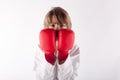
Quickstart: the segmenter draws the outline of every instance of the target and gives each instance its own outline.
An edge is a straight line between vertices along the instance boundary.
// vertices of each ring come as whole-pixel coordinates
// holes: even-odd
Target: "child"
[[[75,33],[71,30],[71,21],[68,13],[63,8],[59,7],[54,7],[49,11],[45,17],[44,24],[44,29],[41,30],[40,33],[39,37],[40,43],[38,47],[37,48],[37,52],[35,58],[35,67],[34,67],[36,74],[36,79],[39,80],[75,80],[76,74],[77,76],[77,71],[79,67],[80,61],[80,52],[79,48],[74,42],[75,37]]]

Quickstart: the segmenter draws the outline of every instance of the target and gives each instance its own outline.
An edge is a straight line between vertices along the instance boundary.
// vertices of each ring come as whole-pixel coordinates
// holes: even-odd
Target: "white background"
[[[76,42],[80,47],[81,53],[80,60],[81,62],[79,71],[79,75],[76,80],[120,80],[120,1],[118,0],[0,0],[0,80],[35,80],[35,74],[33,70],[34,64],[34,59],[36,48],[39,42],[38,39],[39,32],[42,27],[43,29],[43,21],[45,14],[52,8],[50,7],[59,6],[67,10],[71,17],[73,26],[72,27],[76,34]]]

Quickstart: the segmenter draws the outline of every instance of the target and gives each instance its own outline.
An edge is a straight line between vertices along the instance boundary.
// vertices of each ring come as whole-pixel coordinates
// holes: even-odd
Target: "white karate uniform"
[[[66,60],[63,64],[60,65],[58,62],[58,58],[56,61],[54,65],[52,65],[46,61],[45,57],[44,56],[44,52],[38,47],[37,46],[37,51],[35,55],[35,64],[34,68],[36,75],[35,73],[36,77],[36,80],[75,80],[75,76],[76,78],[78,74],[78,69],[80,66],[80,50],[78,46],[77,45],[73,45],[75,46],[69,51],[69,54]]]

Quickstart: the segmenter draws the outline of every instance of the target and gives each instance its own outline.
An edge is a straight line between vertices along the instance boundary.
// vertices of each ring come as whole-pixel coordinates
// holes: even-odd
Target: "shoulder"
[[[36,50],[35,55],[38,56],[44,57],[44,52],[40,49],[39,44],[36,46]]]
[[[74,44],[73,48],[69,51],[70,55],[72,56],[80,54],[80,48],[78,44]]]

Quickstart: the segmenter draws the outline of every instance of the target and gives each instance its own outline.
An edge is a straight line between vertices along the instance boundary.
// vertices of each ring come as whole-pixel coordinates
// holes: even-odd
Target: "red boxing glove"
[[[40,31],[39,37],[40,47],[45,53],[45,57],[47,61],[48,62],[52,64],[54,64],[55,60],[54,51],[55,53],[56,47],[56,42],[55,44],[56,38],[56,31],[53,29],[44,29]]]
[[[67,59],[68,55],[68,51],[71,49],[72,49],[74,42],[75,36],[73,31],[69,29],[61,29],[58,34],[58,48],[59,52],[58,56],[59,62],[64,61]]]

